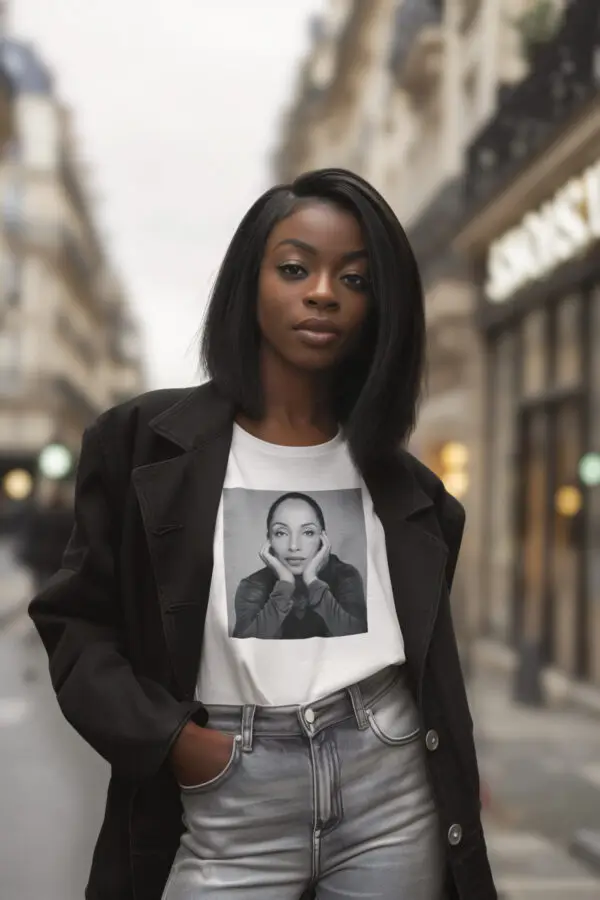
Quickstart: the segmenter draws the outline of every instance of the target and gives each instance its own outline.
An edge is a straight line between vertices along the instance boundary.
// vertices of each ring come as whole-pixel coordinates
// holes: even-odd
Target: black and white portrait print
[[[255,638],[267,640],[322,638],[336,638],[368,632],[366,593],[367,561],[365,523],[360,489],[309,492],[311,493],[260,491],[233,488],[224,490],[223,507],[224,555],[230,636],[234,638]]]

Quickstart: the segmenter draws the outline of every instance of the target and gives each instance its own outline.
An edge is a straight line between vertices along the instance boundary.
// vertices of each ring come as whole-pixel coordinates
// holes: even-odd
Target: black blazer
[[[65,718],[113,767],[104,822],[96,844],[86,900],[159,900],[183,831],[179,790],[166,761],[171,746],[188,719],[206,725],[208,715],[194,697],[212,569],[213,535],[232,435],[233,407],[209,384],[194,389],[155,391],[104,413],[84,434],[77,477],[75,527],[59,571],[31,603],[30,614],[49,654],[51,679]],[[449,595],[464,524],[464,511],[430,471],[403,450],[394,463],[364,475],[385,531],[391,579],[406,652],[408,678],[422,717],[423,733],[438,732],[439,746],[426,754],[445,835],[462,833],[461,841],[447,839],[447,896],[453,900],[492,900],[496,897],[480,821],[479,781],[472,726],[451,619]]]

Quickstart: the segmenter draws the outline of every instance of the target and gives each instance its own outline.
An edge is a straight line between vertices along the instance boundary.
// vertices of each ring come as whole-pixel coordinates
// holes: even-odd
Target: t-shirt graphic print
[[[311,638],[336,638],[368,632],[366,593],[367,568],[365,523],[360,489],[311,492],[290,491],[285,493],[234,488],[223,490],[224,551],[230,634],[233,638],[256,638],[264,640],[295,640]],[[261,567],[252,571],[258,562]]]
[[[326,444],[304,447],[280,446],[264,442],[235,425],[213,538],[213,570],[202,641],[196,698],[207,705],[294,706],[311,702],[356,683],[385,668],[405,662],[404,646],[389,574],[385,535],[365,482],[355,466],[342,433]]]

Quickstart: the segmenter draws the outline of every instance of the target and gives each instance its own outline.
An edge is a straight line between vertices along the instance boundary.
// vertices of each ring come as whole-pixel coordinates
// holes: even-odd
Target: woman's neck
[[[237,423],[254,436],[268,442],[285,446],[309,446],[323,443],[336,436],[338,424],[332,411],[330,400],[330,386],[326,375],[321,372],[308,372],[295,369],[273,353],[264,352],[261,361],[261,376],[263,396],[263,414],[260,420],[251,419],[242,414],[237,416]]]

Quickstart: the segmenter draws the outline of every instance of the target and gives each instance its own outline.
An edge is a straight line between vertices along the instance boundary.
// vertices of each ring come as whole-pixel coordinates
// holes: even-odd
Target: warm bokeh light
[[[555,508],[559,514],[567,518],[571,518],[577,515],[581,511],[583,501],[581,491],[576,486],[566,485],[558,489],[555,496]]]
[[[19,501],[27,499],[31,494],[33,490],[33,479],[31,475],[28,471],[21,469],[13,469],[6,474],[3,479],[3,486],[5,494],[12,500]]]
[[[469,452],[467,446],[461,443],[455,442],[449,442],[442,447],[439,454],[441,463],[444,469],[449,470],[458,470],[463,469],[468,465],[469,457]]]
[[[458,499],[462,498],[466,495],[469,484],[468,474],[464,471],[448,472],[443,478],[444,485],[449,493]]]

